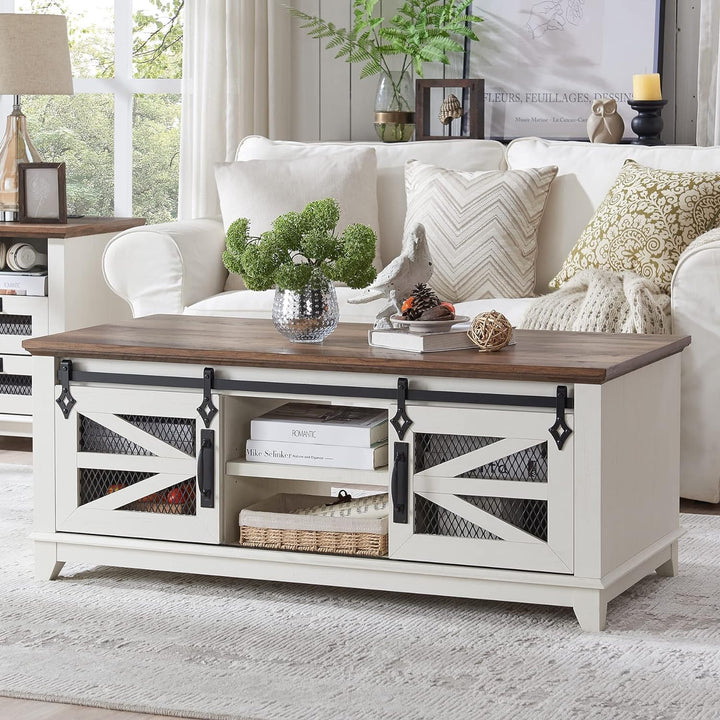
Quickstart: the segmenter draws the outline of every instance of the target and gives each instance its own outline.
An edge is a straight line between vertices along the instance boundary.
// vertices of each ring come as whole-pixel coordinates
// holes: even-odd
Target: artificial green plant
[[[348,62],[363,63],[361,78],[384,72],[391,78],[390,71],[399,69],[391,66],[391,58],[400,57],[400,76],[412,67],[417,75],[422,77],[422,67],[425,62],[449,63],[448,53],[464,50],[458,38],[478,39],[472,28],[472,24],[482,22],[482,18],[465,12],[473,0],[406,0],[391,18],[387,19],[377,13],[379,0],[353,0],[353,24],[348,30],[294,8],[289,11],[303,21],[301,25],[313,38],[328,39],[327,49],[337,49],[336,58],[345,58]]]
[[[339,204],[331,197],[309,203],[301,212],[290,212],[280,216],[272,223],[272,229],[258,237],[250,235],[250,224],[248,218],[239,218],[229,226],[226,237],[226,249],[223,254],[223,262],[229,271],[241,275],[247,287],[252,290],[266,290],[276,286],[281,289],[299,291],[308,286],[320,289],[327,280],[343,282],[353,288],[361,288],[370,284],[377,275],[373,266],[376,238],[374,231],[366,225],[351,224],[338,236],[336,229],[340,216]]]

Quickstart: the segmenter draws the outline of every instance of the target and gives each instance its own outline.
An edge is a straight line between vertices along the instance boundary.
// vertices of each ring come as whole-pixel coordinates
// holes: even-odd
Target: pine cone
[[[408,320],[417,320],[422,314],[425,311],[440,304],[440,300],[431,288],[424,283],[419,283],[413,288],[412,301],[409,306],[402,313],[404,318]]]

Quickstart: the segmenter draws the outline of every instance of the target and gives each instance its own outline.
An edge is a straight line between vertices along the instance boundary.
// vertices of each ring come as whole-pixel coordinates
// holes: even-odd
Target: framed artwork
[[[36,223],[67,223],[67,217],[65,163],[42,163],[22,163],[18,164],[19,175],[18,179],[19,187],[19,222]]]
[[[416,84],[416,123],[415,140],[424,140],[456,138],[471,138],[482,139],[484,135],[484,79],[417,79]]]
[[[486,0],[481,0],[476,11],[485,21],[476,28],[481,41],[473,43],[469,74],[485,78],[485,136],[506,141],[519,136],[536,136],[554,139],[587,139],[586,124],[594,100],[605,97],[614,99],[625,122],[625,137],[633,138],[630,121],[635,114],[626,102],[632,98],[632,75],[661,72],[662,0]]]

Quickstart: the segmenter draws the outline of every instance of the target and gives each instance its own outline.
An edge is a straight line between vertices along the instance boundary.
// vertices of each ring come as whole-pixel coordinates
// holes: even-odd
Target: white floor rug
[[[0,695],[53,700],[170,715],[251,720],[514,720],[527,718],[534,720],[715,720],[720,717],[720,516],[683,515],[687,532],[681,544],[681,576],[672,579],[650,576],[609,605],[608,630],[598,635],[581,632],[571,610],[505,603],[465,601],[106,568],[67,567],[56,582],[35,582],[32,572],[30,469],[0,464]]]

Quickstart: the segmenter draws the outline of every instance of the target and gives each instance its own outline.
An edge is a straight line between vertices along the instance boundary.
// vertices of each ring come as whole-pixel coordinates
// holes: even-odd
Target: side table
[[[45,297],[14,295],[0,295],[0,435],[32,436],[32,398],[31,357],[20,345],[26,338],[71,330],[104,322],[131,318],[130,308],[107,287],[103,277],[101,258],[106,245],[118,232],[145,223],[143,218],[84,217],[70,220],[65,224],[0,222],[0,241],[8,247],[17,242],[26,242],[48,256],[48,291]]]

